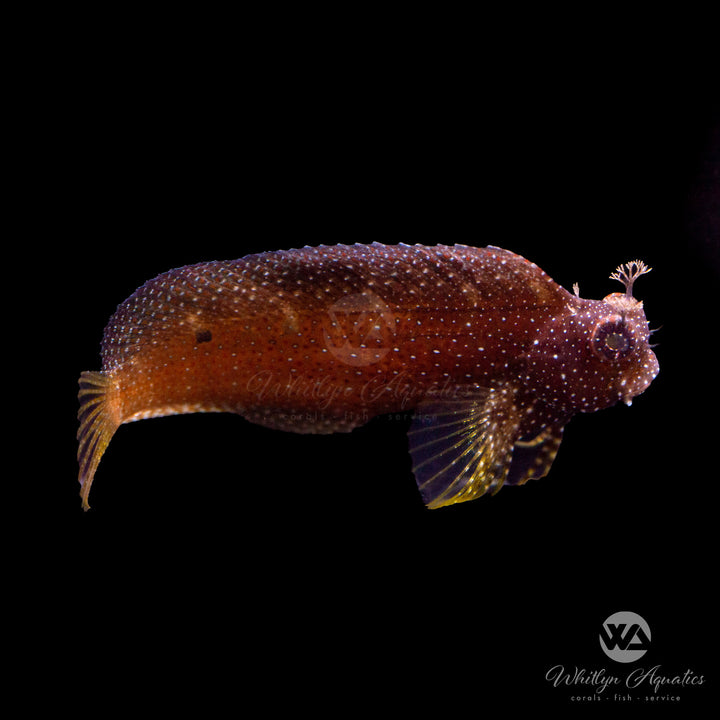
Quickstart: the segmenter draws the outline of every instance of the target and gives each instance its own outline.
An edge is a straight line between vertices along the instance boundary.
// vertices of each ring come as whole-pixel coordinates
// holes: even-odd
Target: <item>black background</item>
[[[145,37],[142,30],[110,38],[103,33],[64,48],[61,65],[47,64],[42,79],[51,122],[44,137],[44,219],[53,228],[52,247],[35,260],[61,281],[51,281],[38,354],[51,387],[49,412],[32,427],[44,440],[33,448],[23,513],[35,547],[27,599],[48,665],[56,665],[70,645],[82,657],[73,686],[104,686],[116,701],[152,687],[158,704],[169,696],[202,706],[212,698],[229,698],[236,710],[257,696],[270,708],[404,710],[412,701],[453,703],[501,701],[551,707],[569,704],[570,690],[550,688],[544,674],[554,665],[612,668],[597,643],[602,620],[621,609],[644,616],[654,634],[646,662],[672,674],[691,668],[709,678],[708,631],[714,620],[711,490],[717,479],[713,413],[719,238],[716,89],[702,80],[706,61],[686,55],[682,66],[669,46],[635,52],[629,37],[618,60],[616,45],[537,46],[519,61],[510,47],[493,51],[405,36],[402,49],[379,33],[347,47],[344,33],[307,43],[287,25],[244,26],[242,42],[208,30],[159,24]],[[566,289],[579,282],[582,297],[598,298],[622,288],[607,277],[619,263],[640,257],[655,269],[634,288],[656,333],[660,375],[631,408],[621,406],[572,420],[549,478],[438,512],[424,509],[411,474],[403,423],[380,418],[347,435],[303,436],[265,430],[232,415],[179,416],[130,424],[119,429],[99,467],[88,513],[81,512],[76,476],[77,379],[81,371],[100,369],[99,345],[104,325],[118,304],[145,281],[174,266],[282,248],[369,241],[499,245],[530,258]],[[711,697],[709,686],[680,692],[686,706]]]

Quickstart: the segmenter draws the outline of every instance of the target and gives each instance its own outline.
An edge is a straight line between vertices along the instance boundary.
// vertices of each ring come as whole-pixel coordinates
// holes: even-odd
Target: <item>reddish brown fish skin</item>
[[[264,409],[329,418],[329,422],[287,428],[302,431],[331,431],[348,416],[357,418],[414,407],[427,388],[474,382],[496,383],[514,377],[518,358],[535,336],[531,312],[539,325],[544,316],[560,314],[573,297],[527,260],[498,249],[374,245],[325,247],[265,253],[230,262],[208,263],[172,270],[147,283],[121,305],[107,326],[103,343],[103,372],[117,380],[121,422],[188,409],[237,411],[261,423]],[[342,334],[362,312],[337,312],[342,327],[331,328],[331,309],[349,296],[369,291],[388,310],[377,340],[366,348],[382,356],[367,364],[353,365],[351,355],[331,351],[342,344]],[[283,423],[276,418],[264,423],[273,426]]]
[[[373,245],[318,247],[265,253],[227,262],[211,262],[172,270],[150,281],[122,303],[104,331],[102,375],[108,380],[107,405],[113,424],[179,412],[236,411],[255,423],[298,432],[330,432],[349,429],[380,413],[414,409],[429,391],[446,392],[473,385],[510,392],[520,420],[515,439],[533,437],[553,423],[563,424],[575,413],[595,410],[641,393],[657,373],[657,362],[647,343],[649,333],[641,303],[583,300],[561,288],[534,264],[504,249],[455,246]],[[615,333],[609,342],[629,354],[613,358],[597,332],[620,317],[626,339]]]

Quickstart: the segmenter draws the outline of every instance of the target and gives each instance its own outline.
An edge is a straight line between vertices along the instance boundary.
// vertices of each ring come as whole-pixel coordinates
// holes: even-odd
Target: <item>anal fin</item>
[[[504,483],[511,463],[513,446],[519,427],[519,414],[514,405],[512,391],[472,387],[463,390],[456,398],[427,398],[417,407],[409,432],[409,446],[416,481],[426,505],[432,509],[474,499],[488,492],[497,492]]]

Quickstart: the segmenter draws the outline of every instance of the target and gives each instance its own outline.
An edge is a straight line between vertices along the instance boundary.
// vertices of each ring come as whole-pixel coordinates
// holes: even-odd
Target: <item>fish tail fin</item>
[[[79,381],[79,390],[78,397],[80,404],[78,415],[80,426],[77,433],[78,445],[79,480],[81,487],[82,508],[89,511],[88,498],[94,475],[100,460],[112,437],[120,424],[115,395],[117,390],[117,385],[110,377],[101,372],[82,372]]]

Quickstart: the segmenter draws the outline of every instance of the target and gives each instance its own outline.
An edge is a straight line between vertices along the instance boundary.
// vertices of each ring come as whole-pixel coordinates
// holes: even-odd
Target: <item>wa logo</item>
[[[646,621],[640,616],[631,612],[624,611],[613,614],[605,620],[600,632],[600,645],[607,656],[618,662],[626,663],[633,662],[639,659],[645,654],[649,647],[651,635],[650,629]]]

